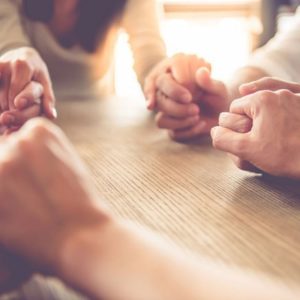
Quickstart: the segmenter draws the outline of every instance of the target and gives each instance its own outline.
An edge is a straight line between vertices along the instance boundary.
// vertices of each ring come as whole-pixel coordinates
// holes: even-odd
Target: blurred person
[[[49,118],[56,118],[54,90],[57,97],[62,98],[84,98],[107,95],[113,92],[114,77],[113,70],[114,49],[120,28],[124,28],[129,36],[129,42],[133,51],[136,73],[139,81],[142,85],[147,74],[156,64],[165,58],[165,47],[159,33],[157,4],[155,0],[19,0],[0,0],[0,65],[1,85],[0,92],[1,124],[8,126],[20,126],[28,119],[42,113]],[[42,84],[43,90],[40,109],[32,109],[32,102],[25,98],[18,103],[16,97],[32,80]]]
[[[293,286],[288,287],[279,281],[270,280],[258,274],[252,274],[219,266],[183,254],[173,245],[167,244],[158,237],[146,230],[116,218],[98,197],[87,170],[62,132],[54,125],[43,119],[30,120],[21,130],[1,139],[0,174],[0,242],[7,250],[25,260],[35,272],[54,275],[92,299],[137,300],[195,300],[250,299],[295,300],[300,298],[300,290]]]

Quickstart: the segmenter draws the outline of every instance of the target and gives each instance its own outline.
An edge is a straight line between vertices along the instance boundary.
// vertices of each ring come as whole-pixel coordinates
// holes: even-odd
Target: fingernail
[[[53,118],[55,118],[56,119],[58,115],[57,111],[55,107],[52,107],[51,111],[52,113]]]
[[[223,113],[220,113],[219,118],[219,123],[223,123],[228,118],[229,114],[230,113],[225,112],[221,112]]]
[[[216,132],[216,127],[212,127],[214,128],[211,128],[211,132],[210,132],[212,139],[214,139]]]

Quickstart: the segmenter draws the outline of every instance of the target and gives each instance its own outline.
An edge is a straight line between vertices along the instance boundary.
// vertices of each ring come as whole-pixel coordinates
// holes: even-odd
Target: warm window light
[[[232,72],[246,62],[251,50],[251,41],[250,26],[251,20],[245,16],[234,16],[203,14],[183,14],[179,15],[167,15],[161,24],[162,33],[167,46],[168,56],[178,52],[195,53],[205,58],[213,64],[213,74],[216,78],[225,79],[229,77]],[[116,91],[118,95],[142,95],[133,72],[128,73],[128,69],[132,68],[132,57],[130,51],[126,45],[127,37],[124,33],[120,38],[116,51]],[[247,0],[197,0],[169,0],[163,2],[172,3],[229,3],[243,3]]]

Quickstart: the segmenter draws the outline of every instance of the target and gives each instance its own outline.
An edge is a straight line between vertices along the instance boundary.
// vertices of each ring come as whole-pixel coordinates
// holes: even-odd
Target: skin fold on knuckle
[[[258,106],[265,107],[271,107],[273,106],[275,101],[276,101],[277,97],[275,93],[271,91],[267,91],[266,90],[258,92],[257,93],[257,99],[256,103]]]

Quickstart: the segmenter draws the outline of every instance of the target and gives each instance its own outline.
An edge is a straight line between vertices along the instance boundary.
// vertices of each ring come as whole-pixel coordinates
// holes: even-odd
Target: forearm
[[[146,76],[149,74],[150,70],[166,57],[166,48],[160,32],[159,24],[160,22],[160,16],[162,12],[162,6],[158,4],[156,0],[144,0],[142,1],[128,0],[122,24],[129,37],[129,43],[133,54],[134,62],[134,67],[138,80],[142,87],[143,87]]]
[[[79,289],[91,297],[98,299],[129,300],[183,300],[214,300],[229,299],[234,300],[245,299],[254,299],[258,300],[267,299],[279,300],[292,299],[299,299],[299,295],[278,284],[273,283],[260,277],[249,276],[237,271],[230,271],[224,268],[216,267],[185,256],[172,246],[167,245],[151,234],[123,223],[111,222],[104,228],[99,228],[89,232],[83,232],[69,242],[65,248],[59,275],[75,288]]]
[[[248,67],[246,66],[236,71],[233,76],[226,84],[228,91],[229,97],[229,101],[230,103],[234,100],[240,97],[239,88],[242,84],[257,80],[261,78],[269,76],[266,72],[258,68],[252,67]]]

